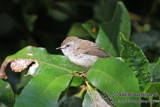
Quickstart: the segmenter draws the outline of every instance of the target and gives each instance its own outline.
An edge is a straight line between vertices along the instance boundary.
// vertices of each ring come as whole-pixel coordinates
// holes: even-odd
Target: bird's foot
[[[90,70],[88,69],[82,72],[84,74],[88,74],[86,73]]]
[[[79,75],[79,77],[85,77],[87,74],[88,70],[86,70],[81,72],[79,71],[73,71],[73,73],[75,73]]]

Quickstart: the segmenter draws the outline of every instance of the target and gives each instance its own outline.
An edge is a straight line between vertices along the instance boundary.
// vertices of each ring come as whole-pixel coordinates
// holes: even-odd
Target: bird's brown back
[[[102,50],[98,45],[93,42],[86,40],[81,40],[78,47],[81,47],[77,49],[83,50],[81,51],[85,54],[86,54],[101,57],[99,58],[110,57],[110,55]]]

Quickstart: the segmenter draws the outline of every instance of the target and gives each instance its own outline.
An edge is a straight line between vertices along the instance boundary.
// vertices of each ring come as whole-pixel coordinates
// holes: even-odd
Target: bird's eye
[[[66,47],[69,47],[71,45],[66,45]]]

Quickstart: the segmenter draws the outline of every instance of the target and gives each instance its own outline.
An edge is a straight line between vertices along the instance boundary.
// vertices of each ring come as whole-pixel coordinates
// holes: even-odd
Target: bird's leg
[[[89,70],[90,69],[87,69],[82,72],[79,72],[79,75],[85,77],[83,76],[87,76],[86,75]]]
[[[81,77],[87,76],[86,75],[89,70],[90,69],[87,69],[81,72],[79,71],[74,71],[72,72],[76,73]]]
[[[85,74],[90,70],[88,69],[87,69],[82,72],[84,74]]]

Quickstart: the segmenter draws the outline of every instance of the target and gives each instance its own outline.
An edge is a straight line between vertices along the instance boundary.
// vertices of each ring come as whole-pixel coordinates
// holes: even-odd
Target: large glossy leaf
[[[4,103],[5,104],[10,107],[12,107],[14,102],[14,94],[11,87],[9,83],[4,81],[1,79],[0,80],[0,102]]]
[[[28,83],[20,95],[16,100],[15,107],[31,107],[29,106],[38,107],[42,107],[46,106],[48,107],[52,107],[56,106],[59,97],[62,91],[64,91],[67,87],[72,77],[72,75],[65,72],[67,71],[58,69],[54,70],[53,67],[48,67],[46,63],[39,68],[39,71],[41,68],[42,72],[40,73]]]
[[[124,62],[128,64],[131,69],[132,69],[139,81],[140,87],[143,91],[143,86],[148,83],[149,83],[151,78],[150,77],[149,73],[147,72],[148,70],[148,65],[149,63],[147,59],[143,53],[140,48],[139,48],[133,43],[132,43],[125,39],[125,38],[121,32],[120,34],[121,40],[121,44],[122,44],[124,48],[122,49],[121,56],[122,57]]]
[[[27,85],[24,88],[21,93],[16,99],[15,107],[28,107],[32,106],[34,107],[39,106],[37,107],[52,106],[56,106],[57,103],[60,95],[62,91],[64,91],[68,86],[73,76],[72,71],[77,70],[82,70],[82,69],[71,63],[66,57],[59,55],[52,55],[48,54],[46,50],[43,48],[38,48],[29,46],[21,50],[15,54],[6,58],[5,62],[9,61],[7,60],[21,59],[36,60],[38,63],[38,67],[35,69],[33,69],[36,75],[34,75],[35,77],[31,79]]]
[[[117,53],[113,45],[106,34],[104,32],[102,28],[100,27],[96,40],[96,44],[100,46],[103,50],[113,56],[117,56]]]
[[[132,106],[137,107],[141,105],[137,103],[118,103],[119,100],[123,101],[132,100],[137,101],[141,98],[137,97],[131,96],[120,96],[120,93],[130,93],[132,94],[141,92],[139,90],[138,80],[134,75],[131,69],[126,64],[115,58],[111,57],[110,58],[106,58],[100,59],[96,62],[88,72],[87,78],[94,86],[102,91],[103,91],[109,94],[112,98],[114,104],[119,107],[130,107]]]
[[[116,51],[118,56],[119,56],[121,47],[120,42],[119,36],[119,32],[122,32],[128,40],[130,36],[130,20],[127,10],[122,2],[118,2],[117,5],[117,6],[111,21],[108,21],[102,24],[102,28],[105,33],[106,34],[113,45]]]

